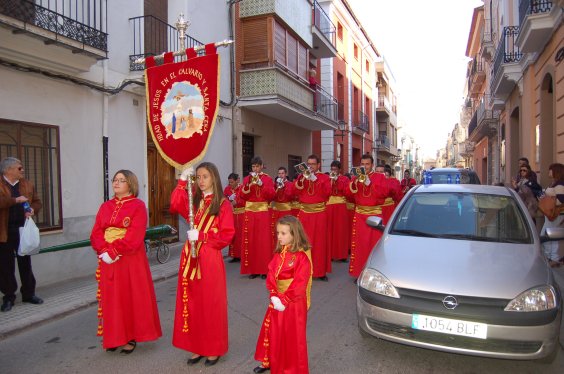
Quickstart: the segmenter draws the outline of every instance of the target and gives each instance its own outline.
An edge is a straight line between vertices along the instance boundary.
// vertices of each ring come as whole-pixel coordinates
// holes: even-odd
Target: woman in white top
[[[545,190],[545,194],[551,196],[556,196],[556,205],[558,206],[564,203],[564,165],[559,163],[554,163],[549,166],[549,176],[553,181],[550,187]],[[543,243],[544,252],[548,259],[551,267],[558,267],[561,263],[561,259],[559,253],[559,241],[550,241]],[[564,220],[564,214],[560,214],[554,221],[550,221],[545,216],[545,222],[541,231],[541,235],[545,234],[546,228],[555,227],[562,227]]]

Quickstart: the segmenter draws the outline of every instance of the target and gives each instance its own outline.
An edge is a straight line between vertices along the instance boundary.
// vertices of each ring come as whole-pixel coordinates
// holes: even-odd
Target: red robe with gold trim
[[[243,238],[243,234],[244,212],[245,201],[240,198],[241,185],[238,185],[234,190],[228,185],[224,190],[224,194],[227,199],[235,193],[235,199],[232,201],[230,201],[233,208],[235,235],[233,240],[229,247],[229,256],[233,258],[240,258]]]
[[[366,219],[371,216],[377,216],[382,217],[381,206],[390,195],[389,187],[384,174],[375,172],[368,174],[371,181],[370,187],[358,182],[356,178],[351,181],[347,193],[350,199],[355,202],[355,213],[353,219],[353,224],[351,240],[351,256],[349,266],[349,274],[353,277],[357,278],[363,269],[370,253],[377,242],[381,238],[382,234],[379,230],[369,227],[366,222]]]
[[[327,214],[325,205],[329,197],[331,190],[329,176],[319,172],[315,174],[317,179],[314,183],[307,179],[304,179],[303,175],[298,176],[294,183],[295,193],[299,200],[301,207],[298,216],[311,245],[311,254],[313,266],[313,277],[317,278],[322,277],[331,272],[331,253],[328,248]],[[312,207],[319,207],[312,210]]]
[[[388,222],[396,207],[401,200],[403,196],[401,192],[401,188],[399,180],[393,177],[385,178],[390,192],[390,197],[387,197],[382,207],[382,212],[383,224],[387,225]]]
[[[109,265],[99,259],[99,315],[100,319],[99,334],[103,335],[103,347],[107,349],[124,345],[131,340],[139,342],[155,340],[162,335],[153,282],[145,250],[144,240],[147,223],[147,210],[144,202],[131,195],[121,199],[115,198],[102,204],[98,212],[90,238],[92,247],[98,255],[107,252],[113,258],[120,256],[116,262]]]
[[[261,362],[264,367],[270,367],[271,374],[305,374],[309,372],[306,334],[307,314],[309,307],[309,293],[311,286],[312,265],[307,253],[303,251],[291,252],[284,249],[280,253],[276,253],[269,264],[266,285],[269,292],[269,298],[273,296],[279,297],[282,303],[287,308],[281,312],[274,309],[272,303],[269,304],[258,338],[255,354],[255,359]]]
[[[293,215],[292,208],[292,201],[294,201],[294,188],[292,183],[285,179],[284,184],[284,188],[276,188],[274,198],[272,202],[271,217],[271,229],[273,237],[271,249],[276,247],[277,239],[276,224],[279,219],[287,215]]]
[[[336,180],[331,180],[331,194],[327,203],[327,233],[329,237],[328,242],[328,250],[330,251],[332,260],[343,260],[348,258],[350,243],[350,224],[349,213],[347,209],[345,194],[349,183],[349,179],[343,175],[339,175]]]
[[[191,257],[188,241],[181,254],[172,342],[175,347],[204,356],[222,356],[228,351],[228,324],[226,278],[224,263],[221,250],[231,243],[235,232],[231,204],[225,199],[221,204],[219,214],[215,216],[207,215],[207,209],[211,202],[212,195],[208,195],[204,199],[195,213],[194,223],[200,232],[196,244],[199,248],[197,259]],[[188,200],[185,181],[179,180],[178,184],[172,194],[170,209],[172,213],[178,213],[188,220]]]
[[[262,187],[255,184],[251,184],[251,175],[244,178],[243,185],[240,196],[246,202],[245,207],[243,230],[243,237],[241,259],[241,274],[266,274],[268,269],[268,264],[272,258],[271,235],[271,215],[269,205],[274,196],[274,188],[273,181],[266,173],[260,173],[260,178],[262,182]]]

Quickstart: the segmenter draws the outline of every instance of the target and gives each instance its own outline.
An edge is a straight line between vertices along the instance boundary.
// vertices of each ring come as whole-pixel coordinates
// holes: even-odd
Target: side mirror
[[[380,217],[375,216],[371,216],[366,219],[366,221],[367,225],[373,228],[377,229],[381,231],[384,231],[385,227],[382,223],[382,218]]]
[[[546,228],[546,232],[545,235],[541,236],[541,242],[553,241],[564,240],[564,228],[560,227],[549,227],[551,228]]]

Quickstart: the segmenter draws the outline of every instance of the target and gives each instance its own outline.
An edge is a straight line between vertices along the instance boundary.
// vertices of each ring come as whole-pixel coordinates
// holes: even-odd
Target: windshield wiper
[[[427,237],[435,238],[438,237],[436,234],[433,234],[416,230],[398,229],[391,231],[391,234],[406,234],[414,236]]]

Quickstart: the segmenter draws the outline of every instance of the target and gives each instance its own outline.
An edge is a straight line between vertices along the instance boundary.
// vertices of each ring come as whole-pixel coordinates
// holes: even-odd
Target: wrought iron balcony
[[[0,22],[7,24],[19,31],[34,34],[46,40],[46,44],[54,43],[68,45],[76,52],[79,48],[87,52],[88,47],[107,53],[108,49],[107,18],[107,0],[60,0],[56,1],[42,0],[31,1],[25,0],[1,0],[0,5]],[[47,33],[39,31],[46,29]]]
[[[508,26],[503,28],[503,34],[497,48],[491,73],[490,92],[494,95],[503,98],[508,96],[523,73],[517,63],[522,59],[522,54],[516,43],[517,38],[519,34],[519,26]]]
[[[468,129],[468,139],[475,142],[479,141],[481,138],[490,136],[495,134],[497,130],[497,125],[499,122],[500,111],[492,109],[485,105],[490,101],[484,96],[480,101],[480,103],[477,107],[470,122]]]
[[[557,27],[562,18],[562,7],[553,5],[554,1],[542,0],[520,0],[519,5],[519,14],[521,31],[517,39],[517,43],[522,52],[529,53],[541,52]]]
[[[490,60],[495,52],[494,46],[495,34],[492,28],[492,24],[490,18],[485,18],[481,36],[481,42],[479,55],[483,58]]]
[[[368,116],[364,113],[359,110],[354,112],[353,125],[353,130],[359,130],[365,133],[369,131],[369,123]]]
[[[472,61],[470,66],[468,70],[468,86],[470,94],[474,97],[480,93],[480,89],[485,79],[485,72],[483,68],[483,63],[481,59],[475,58]]]
[[[151,15],[147,16],[142,16],[134,17],[129,19],[133,33],[133,54],[130,55],[130,71],[137,71],[145,69],[143,64],[135,64],[134,61],[141,58],[158,55],[164,52],[171,51],[175,51],[179,49],[178,30],[174,27],[156,17]],[[204,44],[189,36],[186,36],[185,48],[193,48]]]
[[[329,17],[316,0],[314,0],[313,15],[313,25],[312,29],[313,37],[313,49],[310,50],[312,54],[319,58],[327,58],[336,57],[337,53],[336,48],[336,28]]]
[[[315,112],[323,116],[332,121],[336,122],[339,120],[338,109],[338,104],[336,99],[325,90],[318,86],[316,90],[315,101]]]

